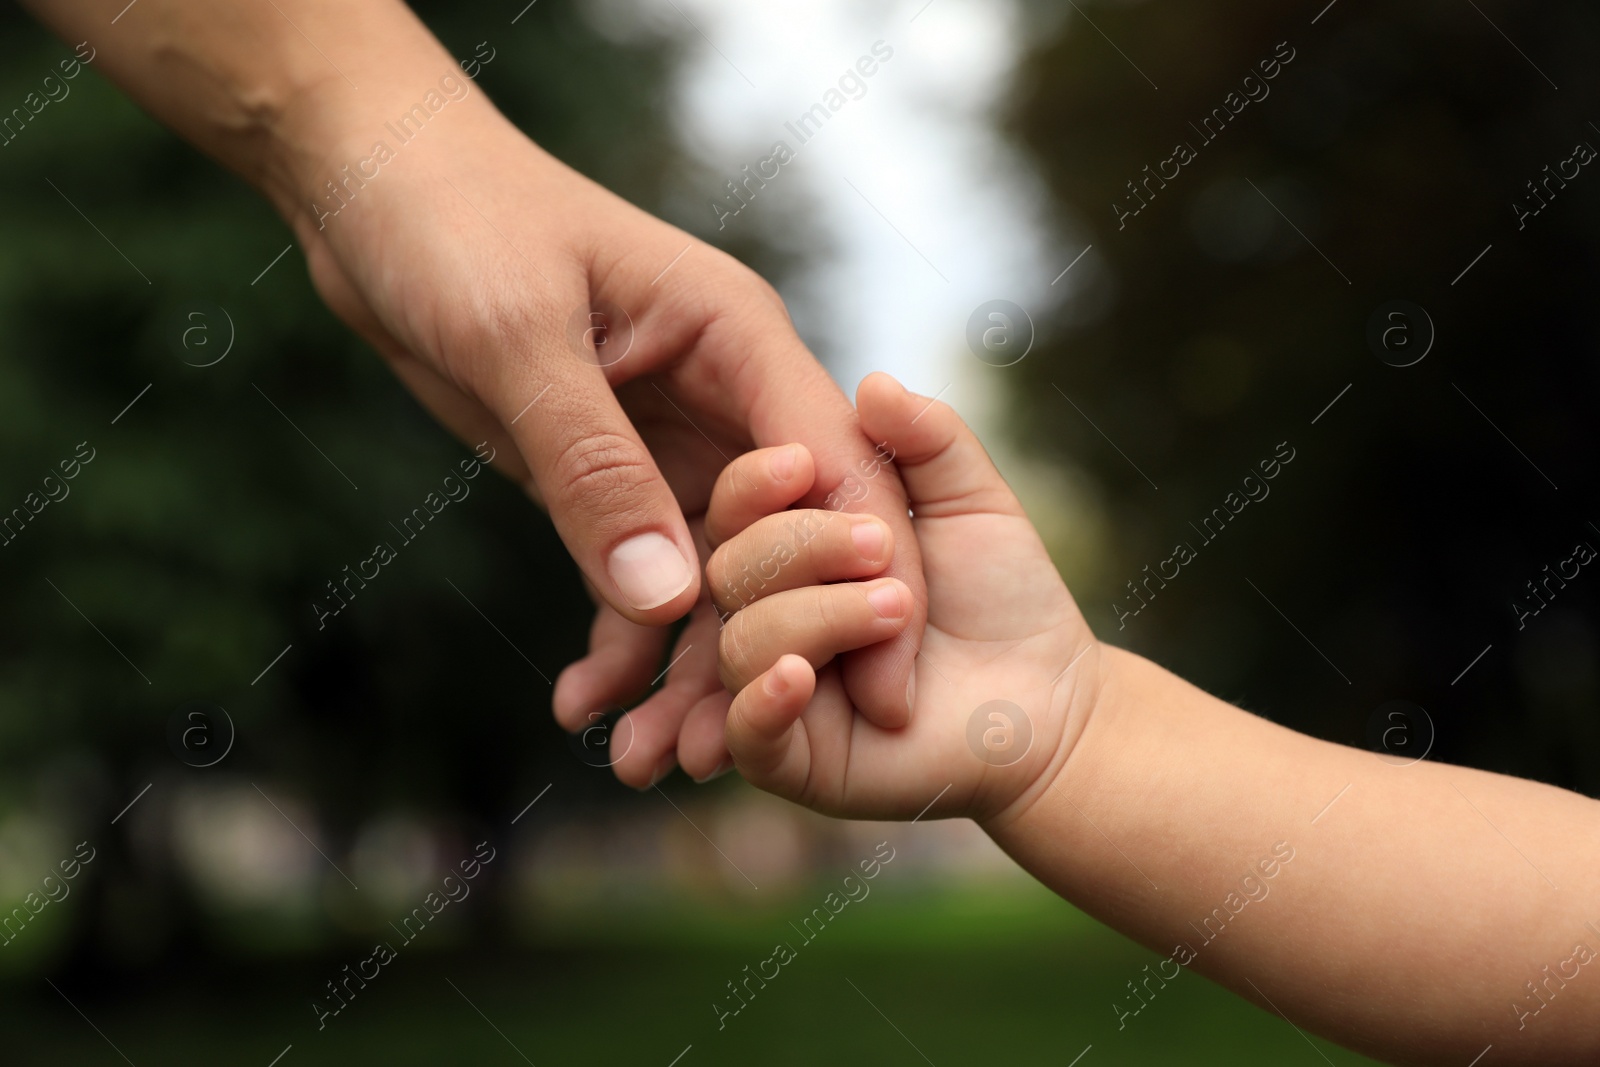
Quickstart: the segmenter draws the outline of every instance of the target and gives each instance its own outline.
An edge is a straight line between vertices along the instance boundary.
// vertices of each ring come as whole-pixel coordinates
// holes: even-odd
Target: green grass
[[[812,902],[806,897],[758,914],[673,905],[606,918],[553,917],[541,947],[508,948],[491,956],[406,950],[320,1032],[309,1000],[353,955],[311,967],[265,964],[100,990],[69,988],[79,1008],[138,1067],[268,1063],[292,1043],[278,1067],[314,1064],[522,1064],[635,1064],[665,1067],[690,1044],[678,1067],[712,1064],[1066,1064],[1092,1043],[1080,1067],[1161,1063],[1318,1064],[1325,1062],[1288,1023],[1238,1000],[1190,973],[1179,976],[1120,1031],[1111,1004],[1153,956],[1033,887],[1005,893],[891,894],[885,889],[848,908],[807,945],[788,927]],[[0,1010],[0,1024],[26,1063],[117,1064],[125,1062],[85,1020],[42,982],[17,987]],[[732,1005],[725,983],[767,956],[780,939],[796,947],[796,957],[722,1030],[710,1004]],[[1339,1066],[1371,1062],[1316,1040],[1317,1049]]]

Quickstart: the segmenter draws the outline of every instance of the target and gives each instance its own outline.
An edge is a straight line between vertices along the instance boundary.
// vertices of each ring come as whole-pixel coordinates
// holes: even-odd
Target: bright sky
[[[1082,249],[1049,242],[1038,219],[1042,196],[1027,161],[995,136],[992,117],[1017,57],[1021,24],[1011,2],[946,0],[875,3],[847,0],[599,0],[609,29],[625,18],[687,36],[691,56],[677,88],[678,133],[694,154],[725,180],[764,157],[779,139],[799,154],[728,228],[753,226],[780,239],[828,246],[815,272],[784,292],[804,337],[834,354],[831,369],[849,393],[870,370],[886,369],[926,396],[939,393],[972,421],[986,423],[999,370],[976,360],[965,343],[967,319],[980,304],[999,297],[1019,304],[1036,317],[1072,282],[1050,283]],[[804,146],[784,125],[797,120],[880,40],[894,52],[869,79],[864,97],[850,101]],[[688,190],[710,223],[716,216],[706,202],[725,189]]]

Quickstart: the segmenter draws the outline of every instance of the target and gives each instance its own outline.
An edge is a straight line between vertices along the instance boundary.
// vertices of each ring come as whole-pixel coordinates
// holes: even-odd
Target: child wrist
[[[1074,655],[1057,680],[1050,698],[1049,713],[1062,719],[1061,737],[1054,750],[1039,762],[1034,773],[994,813],[974,816],[982,829],[998,842],[1043,818],[1043,812],[1066,797],[1068,784],[1092,780],[1103,757],[1097,746],[1084,743],[1093,723],[1111,713],[1108,706],[1121,699],[1120,675],[1125,672],[1128,653],[1091,639],[1092,643]]]

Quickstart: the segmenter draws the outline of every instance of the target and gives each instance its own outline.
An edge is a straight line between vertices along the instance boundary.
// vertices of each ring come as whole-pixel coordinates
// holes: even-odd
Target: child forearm
[[[1304,1029],[1394,1062],[1467,1064],[1493,1043],[1495,1063],[1596,1063],[1600,1055],[1600,803],[1547,785],[1428,761],[1398,768],[1363,751],[1311,739],[1224,704],[1138,656],[1111,650],[1099,700],[1079,741],[1019,804],[987,827],[1002,847],[1044,882],[1091,914],[1168,958],[1106,992],[1123,1026],[1146,1008],[1159,1014],[1156,991],[1194,968]]]

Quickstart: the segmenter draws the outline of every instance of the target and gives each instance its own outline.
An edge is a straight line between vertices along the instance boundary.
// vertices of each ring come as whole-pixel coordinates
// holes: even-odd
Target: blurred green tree
[[[1372,713],[1395,697],[1422,704],[1438,729],[1433,755],[1599,793],[1600,677],[1599,583],[1574,581],[1548,616],[1519,630],[1511,601],[1582,538],[1600,547],[1593,504],[1597,326],[1590,307],[1600,226],[1600,183],[1584,173],[1551,209],[1521,230],[1512,207],[1543,167],[1600,138],[1588,118],[1600,75],[1587,57],[1600,27],[1593,5],[1561,1],[1535,11],[1497,4],[1259,6],[1230,0],[1219,5],[1098,4],[1052,15],[1066,32],[1042,37],[1017,83],[1009,120],[1053,192],[1066,259],[1090,242],[1095,252],[1071,275],[1078,284],[1028,359],[1007,371],[1019,440],[1045,455],[1088,466],[1105,492],[1115,532],[1114,565],[1070,577],[1098,633],[1150,655],[1212,691],[1319,736],[1361,745]],[[1395,298],[1422,305],[1438,331],[1431,354],[1406,369],[1380,363],[1366,339],[1369,317]],[[1198,526],[1284,440],[1298,458],[1210,544]],[[1172,582],[1143,584],[1181,542],[1198,554]],[[1452,682],[1488,644],[1494,647],[1458,685]],[[1268,81],[1262,63],[1292,53]]]

